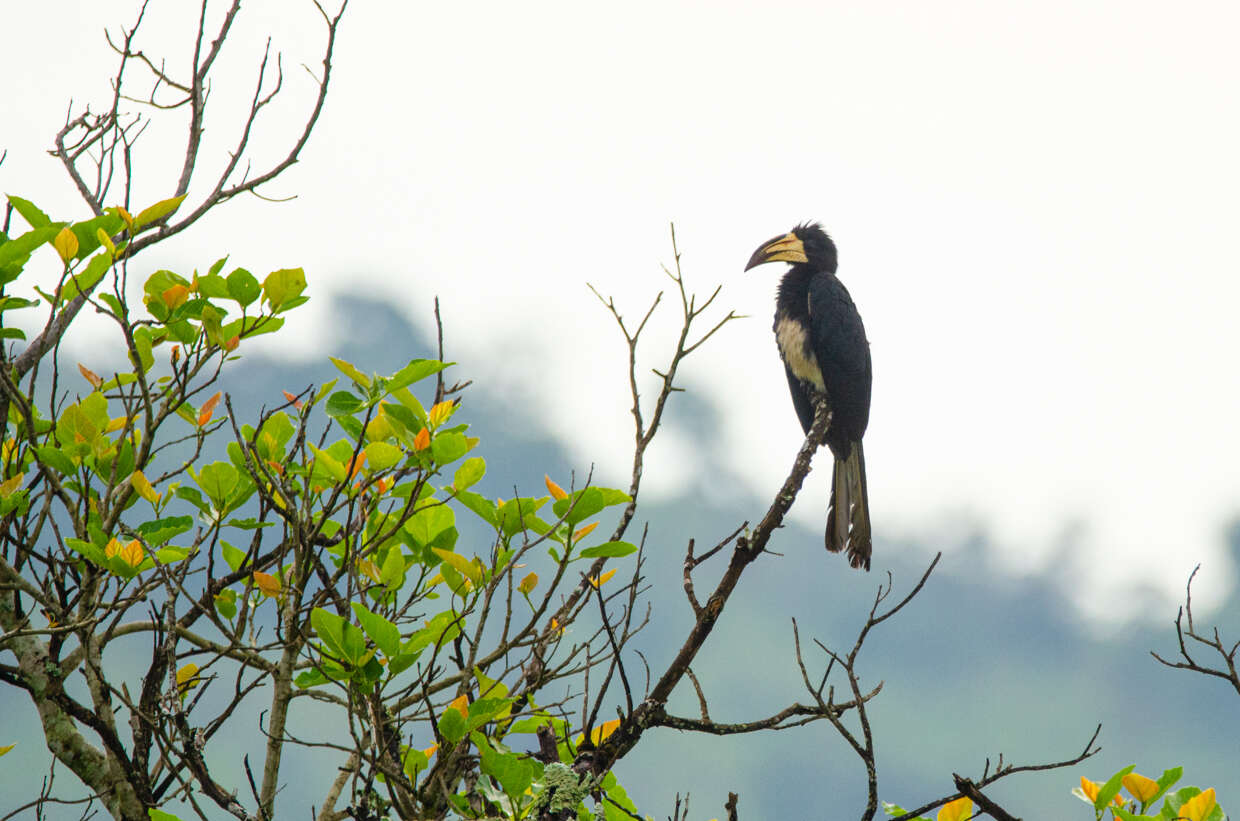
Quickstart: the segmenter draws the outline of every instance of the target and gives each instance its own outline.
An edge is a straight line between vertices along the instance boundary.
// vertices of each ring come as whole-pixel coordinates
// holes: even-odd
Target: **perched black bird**
[[[804,224],[763,244],[751,257],[745,270],[767,262],[784,261],[792,263],[779,284],[774,325],[779,350],[785,366],[793,404],[804,430],[808,433],[814,418],[813,395],[825,394],[833,415],[825,439],[835,459],[825,538],[828,551],[839,552],[846,548],[851,566],[870,568],[872,543],[862,439],[868,423],[872,377],[869,347],[861,318],[846,288],[836,276],[837,252],[833,242],[819,224]]]

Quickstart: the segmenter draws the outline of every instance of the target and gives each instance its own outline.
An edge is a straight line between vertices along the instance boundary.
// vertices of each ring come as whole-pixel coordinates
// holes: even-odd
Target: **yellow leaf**
[[[1123,777],[1122,781],[1123,785],[1133,797],[1144,805],[1158,793],[1159,789],[1157,782],[1143,775],[1133,772]]]
[[[534,572],[529,572],[521,581],[518,586],[518,591],[523,594],[528,594],[535,588],[538,582],[538,575]]]
[[[423,753],[428,759],[434,756],[437,752],[439,745],[436,743],[425,749]]]
[[[212,419],[213,412],[219,401],[222,393],[218,391],[205,402],[200,410],[198,417],[198,427],[204,426]]]
[[[175,309],[184,304],[188,300],[189,294],[189,290],[186,286],[179,284],[175,284],[162,292],[161,298],[167,308],[171,309]]]
[[[964,821],[972,815],[973,802],[967,797],[962,797],[946,804],[940,810],[937,816],[937,821]]]
[[[19,474],[8,479],[0,483],[0,497],[7,499],[18,489],[24,479],[24,475]]]
[[[589,582],[595,589],[598,589],[615,575],[617,568],[613,568],[596,577],[590,577]]]
[[[381,571],[374,561],[367,559],[362,559],[358,561],[358,568],[369,578],[376,583],[382,583]]]
[[[197,686],[200,682],[197,677],[199,667],[195,664],[191,662],[178,669],[176,675],[176,681],[178,688],[182,695]]]
[[[425,449],[430,446],[430,435],[428,429],[424,427],[415,435],[414,447],[417,452]]]
[[[111,419],[108,425],[105,429],[105,433],[111,433],[123,429],[129,421],[128,417],[122,416]]]
[[[126,226],[132,229],[134,221],[133,218],[125,208],[121,206],[114,206],[117,213],[122,219]]]
[[[468,698],[467,694],[462,694],[453,700],[448,706],[449,709],[455,709],[460,713],[462,717],[468,717]]]
[[[95,388],[99,388],[102,383],[102,379],[89,369],[80,363],[79,362],[78,368],[83,377]]]
[[[1090,801],[1096,801],[1101,784],[1082,777],[1081,778],[1081,788],[1083,792]]]
[[[1193,821],[1204,821],[1213,811],[1217,804],[1214,788],[1210,788],[1200,793],[1182,804],[1178,812],[1178,816]]]
[[[116,252],[116,248],[111,238],[103,228],[98,228],[95,235],[102,245],[107,248],[110,254],[115,258]]]
[[[11,744],[6,746],[0,747],[0,757],[6,754],[14,748],[17,744]]]
[[[280,593],[281,587],[279,579],[272,575],[258,571],[252,573],[255,585],[265,595],[271,597],[277,597]]]
[[[145,553],[139,541],[135,539],[126,544],[118,550],[118,554],[125,563],[135,568],[142,562],[145,557]]]
[[[454,552],[432,547],[433,552],[454,569],[474,584],[478,584],[481,577],[480,569],[474,564],[463,556]]]
[[[562,487],[549,478],[549,475],[545,475],[545,484],[552,497],[557,501],[566,498],[568,494],[564,491]]]
[[[598,526],[598,522],[593,522],[577,530],[573,535],[573,540],[576,541],[582,539],[594,530]]]
[[[76,235],[68,227],[64,227],[53,240],[53,245],[64,263],[66,264],[78,253],[79,245]]]
[[[456,407],[455,401],[448,400],[435,404],[429,411],[428,416],[431,426],[437,427],[449,418],[450,418]]]
[[[140,497],[153,504],[157,503],[161,496],[153,487],[142,471],[135,470],[130,479],[132,488],[138,493]]]
[[[592,729],[591,736],[592,742],[596,745],[600,744],[610,736],[620,725],[621,719],[614,719],[606,722],[599,726]]]
[[[109,558],[117,556],[123,545],[113,536],[105,547],[105,556]]]

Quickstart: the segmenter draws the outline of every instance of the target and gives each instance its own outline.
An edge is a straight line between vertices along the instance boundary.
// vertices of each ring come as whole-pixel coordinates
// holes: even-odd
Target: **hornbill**
[[[846,549],[851,567],[870,569],[872,546],[862,438],[867,426],[871,393],[871,357],[862,321],[845,286],[836,278],[837,254],[834,243],[818,223],[806,223],[761,245],[753,254],[744,270],[769,262],[783,261],[791,263],[778,288],[774,326],[779,352],[784,363],[793,404],[803,429],[808,433],[814,418],[813,396],[825,393],[832,415],[825,440],[835,459],[825,536],[826,548],[835,553]]]

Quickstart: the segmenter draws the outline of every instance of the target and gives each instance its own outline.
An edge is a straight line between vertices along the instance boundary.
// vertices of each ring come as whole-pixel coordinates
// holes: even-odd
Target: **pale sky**
[[[267,193],[300,195],[294,203],[238,202],[145,258],[149,267],[204,267],[224,252],[254,272],[302,264],[316,296],[346,291],[388,299],[425,324],[434,294],[442,298],[450,348],[474,369],[466,375],[531,407],[583,464],[597,463],[605,480],[623,484],[631,440],[620,338],[584,283],[591,282],[635,318],[665,281],[659,266],[672,260],[666,225],[675,220],[686,274],[701,293],[723,284],[718,305],[748,314],[687,363],[686,383],[718,406],[725,429],[711,458],[732,476],[706,469],[671,428],[647,464],[648,492],[715,490],[721,481],[770,495],[801,441],[769,326],[779,265],[741,272],[756,245],[802,220],[819,219],[840,246],[840,275],[856,299],[870,336],[876,381],[866,451],[878,555],[903,536],[949,550],[979,528],[993,535],[997,567],[1015,574],[1050,571],[1098,623],[1172,616],[1189,570],[1201,561],[1200,601],[1216,600],[1234,581],[1221,530],[1240,509],[1240,388],[1238,381],[1240,114],[1236,98],[1240,9],[1233,3],[1068,2],[826,3],[354,3],[342,26],[331,95],[303,162]],[[62,2],[5,9],[8,39],[0,64],[7,82],[0,122],[0,190],[32,198],[59,219],[86,217],[48,149],[70,97],[102,105],[114,67],[101,30],[132,18],[134,2]],[[322,28],[309,1],[247,4],[212,91],[203,172],[220,164],[268,30],[284,54],[287,106],[271,109],[269,153],[293,131],[312,87],[300,63],[316,68]],[[181,121],[148,131],[138,198],[153,201],[171,194]],[[286,333],[283,348],[311,358],[331,353],[333,329],[322,297]],[[156,4],[144,50],[184,61],[169,40],[181,4]],[[794,511],[808,523],[823,519],[827,474],[818,470]],[[668,302],[646,348],[651,355],[670,337],[676,319]]]

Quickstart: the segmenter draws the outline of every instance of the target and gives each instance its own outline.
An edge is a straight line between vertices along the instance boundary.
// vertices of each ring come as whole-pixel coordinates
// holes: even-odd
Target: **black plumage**
[[[763,244],[752,256],[745,270],[767,262],[782,261],[792,263],[779,284],[774,327],[779,350],[785,366],[793,404],[803,429],[808,432],[813,420],[813,395],[825,394],[833,415],[825,439],[835,459],[825,538],[827,548],[834,552],[846,550],[852,567],[870,568],[872,546],[862,438],[868,425],[872,376],[869,346],[860,316],[844,284],[836,277],[837,255],[834,243],[819,224],[804,224]]]

